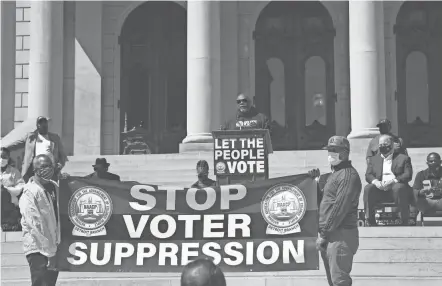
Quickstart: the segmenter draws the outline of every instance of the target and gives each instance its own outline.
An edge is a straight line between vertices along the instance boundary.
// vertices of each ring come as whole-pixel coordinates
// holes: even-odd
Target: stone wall
[[[15,82],[16,86],[15,99],[14,127],[23,121],[27,119],[28,93],[28,76],[29,60],[30,38],[30,3],[27,1],[16,1],[16,65]]]

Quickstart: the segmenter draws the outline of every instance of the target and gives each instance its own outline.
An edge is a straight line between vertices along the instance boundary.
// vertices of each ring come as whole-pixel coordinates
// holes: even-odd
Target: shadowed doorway
[[[435,147],[442,146],[442,114],[440,110],[442,106],[442,2],[411,1],[403,4],[398,13],[394,30],[396,37],[396,57],[397,91],[396,96],[398,111],[399,134],[403,139],[407,147]]]
[[[149,141],[149,149],[154,153],[177,153],[179,145],[186,135],[187,87],[187,16],[186,9],[173,1],[150,1],[142,4],[130,13],[123,26],[120,38],[121,51],[120,132],[139,126],[141,122],[148,135]],[[120,141],[120,153],[124,144]]]
[[[258,110],[269,116],[272,122],[272,142],[275,150],[319,149],[326,143],[329,137],[335,133],[335,101],[334,74],[334,42],[335,32],[332,19],[326,8],[318,1],[305,2],[301,1],[272,1],[262,10],[257,21],[253,37],[255,41],[255,102]]]

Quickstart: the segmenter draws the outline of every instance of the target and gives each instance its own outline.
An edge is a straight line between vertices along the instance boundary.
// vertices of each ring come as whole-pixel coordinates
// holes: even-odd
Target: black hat
[[[391,121],[388,119],[381,119],[377,125],[376,126],[376,127],[380,127],[382,125],[386,125],[391,126]]]
[[[95,163],[96,164],[91,166],[95,167],[97,165],[102,165],[106,167],[109,167],[110,165],[105,158],[97,158]]]
[[[37,124],[41,123],[40,122],[44,121],[48,122],[48,118],[43,116],[39,116],[36,121]]]

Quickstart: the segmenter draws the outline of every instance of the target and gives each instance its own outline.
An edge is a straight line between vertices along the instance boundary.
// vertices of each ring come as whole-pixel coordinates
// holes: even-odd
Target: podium
[[[249,181],[255,181],[264,180],[269,178],[269,173],[268,154],[274,153],[269,132],[267,129],[248,129],[246,130],[212,131],[214,141],[214,170],[218,185],[222,185],[238,183]]]

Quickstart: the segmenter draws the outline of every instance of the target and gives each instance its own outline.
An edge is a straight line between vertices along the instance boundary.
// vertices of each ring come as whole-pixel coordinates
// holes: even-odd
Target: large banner
[[[85,272],[181,272],[183,266],[198,257],[209,256],[227,272],[318,270],[319,258],[315,245],[318,229],[318,219],[316,182],[306,175],[297,175],[249,183],[201,189],[148,185],[131,182],[117,182],[97,180],[89,180],[73,177],[60,182],[60,196],[59,200],[62,240],[58,254],[58,268],[62,271]]]

